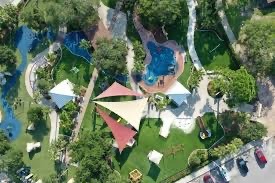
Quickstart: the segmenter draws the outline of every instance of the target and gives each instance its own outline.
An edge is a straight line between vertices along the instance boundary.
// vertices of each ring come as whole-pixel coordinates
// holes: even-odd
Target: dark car
[[[203,182],[206,183],[214,183],[214,181],[211,176],[211,175],[208,174],[203,177]]]
[[[247,173],[249,170],[246,164],[246,161],[242,158],[237,158],[237,160],[236,161],[239,168],[241,170],[245,173]]]
[[[255,153],[258,159],[262,164],[266,164],[267,162],[265,155],[264,155],[262,150],[261,149],[257,147],[255,150]]]

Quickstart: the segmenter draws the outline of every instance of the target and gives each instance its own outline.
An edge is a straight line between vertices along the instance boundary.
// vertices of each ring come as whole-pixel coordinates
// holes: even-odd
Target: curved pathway
[[[196,23],[196,9],[195,9],[197,5],[195,1],[193,0],[187,0],[187,2],[189,13],[189,23],[187,37],[187,41],[189,53],[191,58],[194,65],[197,70],[204,69],[200,61],[195,49],[194,40],[194,35]]]
[[[228,20],[222,6],[223,6],[222,1],[223,0],[217,0],[217,8],[219,9],[218,14],[221,20],[222,25],[225,32],[230,42],[230,44],[232,44],[236,42],[236,38],[228,22]]]

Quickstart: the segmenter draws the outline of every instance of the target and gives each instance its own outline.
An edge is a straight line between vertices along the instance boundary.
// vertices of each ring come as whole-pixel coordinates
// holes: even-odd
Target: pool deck
[[[154,85],[150,86],[146,85],[144,81],[142,81],[138,84],[147,92],[150,93],[165,92],[177,79],[183,72],[184,68],[185,54],[184,50],[178,45],[176,41],[172,40],[169,40],[161,44],[156,41],[152,33],[144,28],[144,27],[141,23],[140,18],[135,12],[133,18],[134,25],[140,36],[142,41],[142,43],[146,53],[145,64],[148,65],[151,61],[152,57],[151,56],[150,51],[147,46],[148,41],[154,42],[157,46],[162,46],[167,47],[173,50],[174,50],[178,67],[178,69],[175,75],[171,75],[161,76],[158,77],[158,80]],[[162,80],[164,84],[162,85],[159,84],[161,80]]]

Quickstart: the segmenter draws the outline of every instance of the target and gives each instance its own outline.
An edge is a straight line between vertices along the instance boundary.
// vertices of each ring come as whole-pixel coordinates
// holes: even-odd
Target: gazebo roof
[[[143,111],[147,103],[147,98],[138,99],[138,100],[119,102],[108,102],[94,101],[95,103],[100,105],[106,108],[120,116],[133,126],[136,130],[139,130],[140,121],[142,117]]]
[[[187,98],[191,93],[179,82],[177,81],[164,93],[169,96],[169,98],[173,100],[177,105],[178,106],[180,106],[183,102],[187,103]]]
[[[73,91],[73,84],[67,79],[61,82],[49,91],[49,95],[51,96],[53,102],[57,105],[59,109],[63,107],[65,105],[75,97],[75,95]]]
[[[116,82],[114,82],[111,86],[99,95],[93,99],[98,99],[107,97],[116,96],[143,96],[143,95],[128,88],[123,86],[120,84]]]
[[[123,150],[126,146],[129,141],[133,138],[136,133],[136,132],[125,126],[119,123],[97,107],[96,108],[96,109],[99,114],[107,124],[111,130],[114,137],[117,142],[118,146],[120,152],[124,151]]]

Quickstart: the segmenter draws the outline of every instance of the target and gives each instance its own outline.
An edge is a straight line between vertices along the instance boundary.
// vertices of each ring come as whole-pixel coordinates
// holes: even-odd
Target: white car
[[[231,179],[230,175],[227,169],[223,166],[219,166],[219,171],[221,175],[226,182],[229,182]]]

